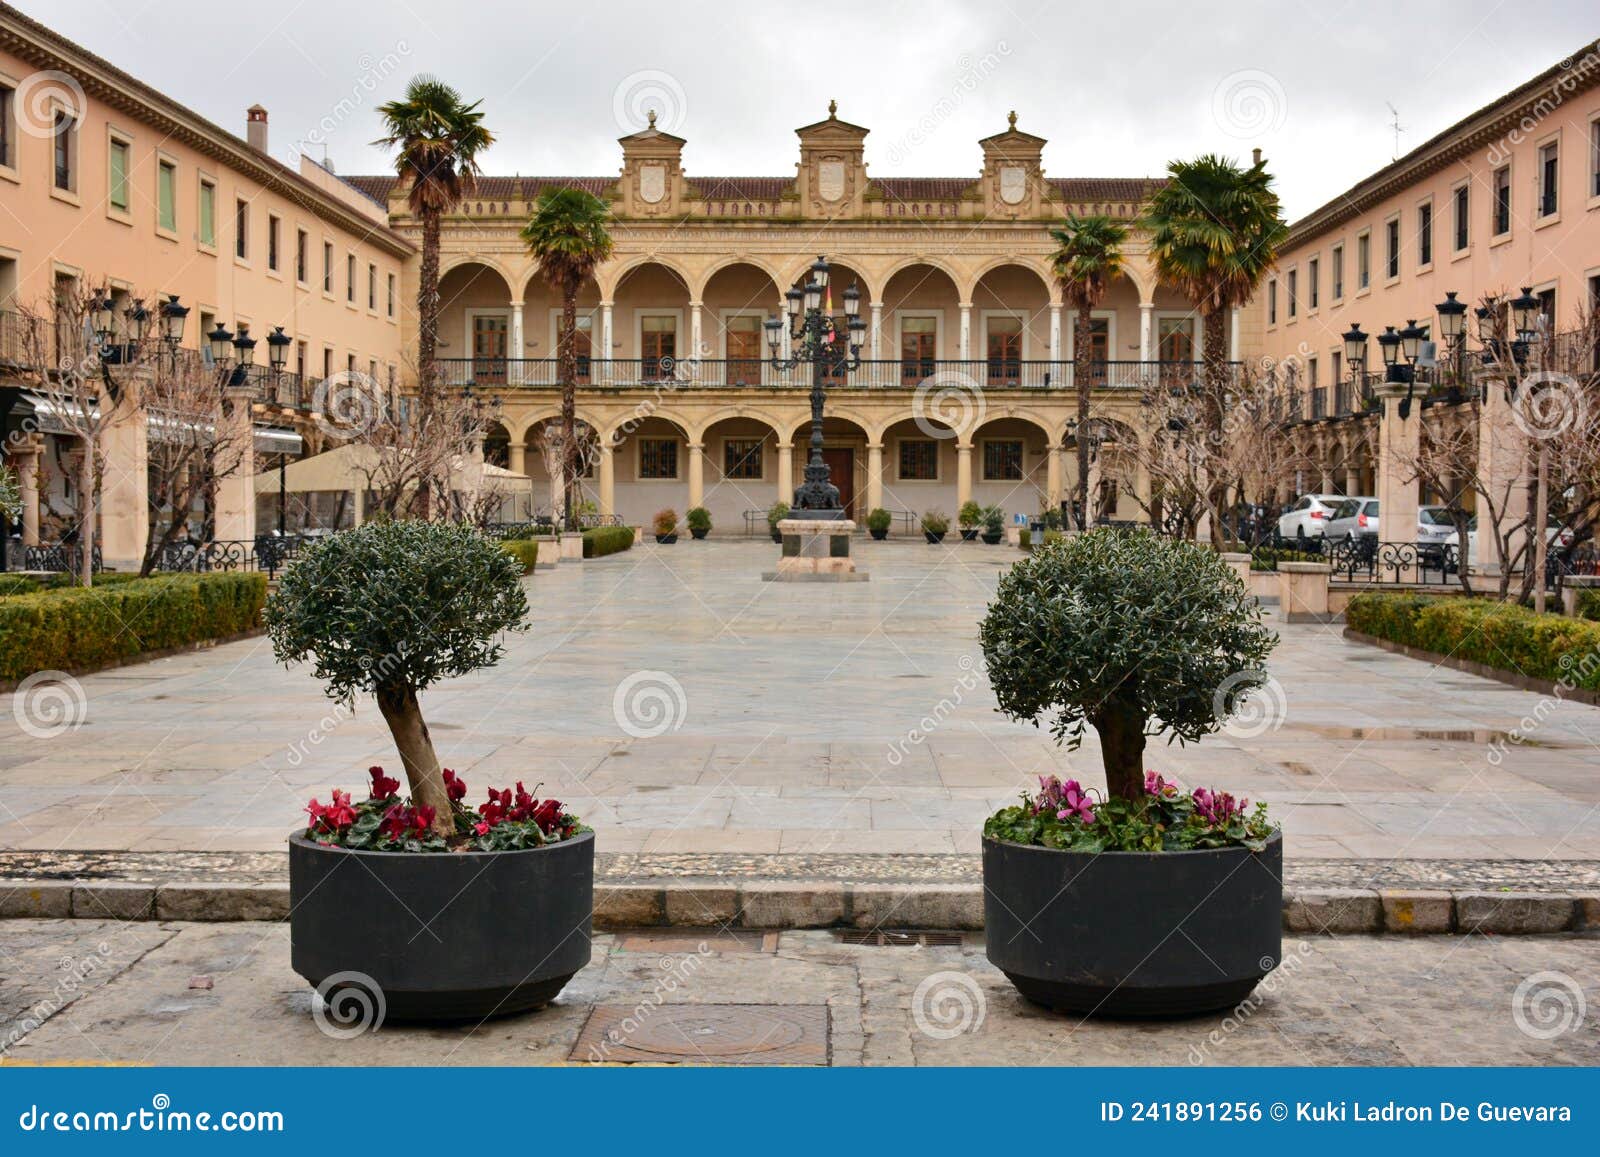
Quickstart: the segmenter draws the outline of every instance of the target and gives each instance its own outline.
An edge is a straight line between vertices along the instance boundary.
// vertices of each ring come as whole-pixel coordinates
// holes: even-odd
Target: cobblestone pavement
[[[1579,937],[1289,938],[1282,965],[1258,991],[1260,1003],[1231,1015],[1152,1023],[1082,1021],[1026,1005],[985,959],[979,937],[944,947],[865,947],[842,944],[832,932],[598,936],[592,962],[544,1012],[447,1029],[391,1025],[350,1039],[335,1039],[317,1028],[310,991],[288,967],[288,929],[282,924],[174,924],[12,920],[0,924],[0,1044],[11,1062],[79,1061],[166,1064],[388,1064],[401,1046],[408,1064],[534,1064],[614,1060],[825,1063],[836,1065],[1410,1065],[1595,1065],[1600,1057],[1600,939]],[[610,1048],[593,1033],[574,1049],[591,1018],[620,1025]]]
[[[520,779],[568,802],[596,827],[603,852],[768,857],[784,854],[976,853],[982,817],[1051,770],[1099,783],[1097,748],[1063,753],[1044,732],[996,713],[975,632],[1000,570],[1021,556],[1011,549],[973,544],[861,543],[858,554],[872,581],[844,586],[762,583],[774,549],[769,542],[712,541],[637,549],[531,579],[533,630],[512,638],[502,665],[427,692],[424,705],[444,761],[464,775],[473,791]],[[1272,803],[1286,830],[1288,855],[1309,860],[1600,860],[1600,708],[1561,702],[1342,639],[1339,627],[1286,626],[1258,712],[1198,746],[1153,746],[1147,761],[1189,783],[1212,783]],[[362,785],[368,764],[397,762],[385,730],[369,703],[348,719],[333,708],[307,670],[277,667],[265,638],[83,677],[81,723],[52,735],[35,698],[0,695],[0,849],[18,851],[248,852],[277,850],[310,796]]]

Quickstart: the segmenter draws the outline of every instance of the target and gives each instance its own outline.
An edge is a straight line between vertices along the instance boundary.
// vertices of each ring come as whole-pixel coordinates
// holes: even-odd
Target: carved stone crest
[[[666,195],[666,166],[657,164],[647,164],[640,167],[639,174],[639,194],[642,200],[649,204],[656,204],[662,201]]]
[[[999,174],[999,191],[1001,199],[1005,204],[1014,205],[1023,201],[1026,195],[1026,170],[1021,166],[1008,165],[1001,168]]]
[[[841,160],[822,160],[818,166],[818,194],[824,202],[837,202],[843,198],[845,191],[845,163]]]

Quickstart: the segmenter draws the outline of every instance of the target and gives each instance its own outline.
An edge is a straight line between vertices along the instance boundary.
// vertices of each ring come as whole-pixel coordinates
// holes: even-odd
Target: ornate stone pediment
[[[802,213],[807,216],[832,217],[863,216],[867,178],[864,157],[864,140],[870,130],[838,119],[836,103],[830,102],[828,118],[796,130],[801,146],[798,180]]]
[[[623,148],[622,203],[617,208],[621,215],[633,217],[669,216],[681,213],[684,183],[681,162],[681,152],[686,140],[655,128],[655,115],[652,111],[647,129],[618,139]]]
[[[1009,115],[1007,131],[981,140],[985,160],[982,181],[986,215],[998,217],[1032,217],[1042,214],[1045,195],[1042,166],[1042,148],[1047,143],[1045,139],[1016,129],[1016,116],[1014,112]]]

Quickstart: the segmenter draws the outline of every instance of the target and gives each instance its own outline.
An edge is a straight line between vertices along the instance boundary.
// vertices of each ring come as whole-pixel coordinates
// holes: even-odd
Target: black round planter
[[[979,530],[975,528],[961,528],[960,531],[961,540],[967,542],[976,541],[979,536]]]
[[[775,527],[771,528],[771,537],[773,542],[778,543],[782,543],[782,534],[780,530]]]
[[[933,532],[924,530],[926,541],[930,544],[939,544],[945,536],[945,532]]]
[[[291,964],[314,988],[342,973],[360,974],[382,990],[387,1020],[475,1020],[544,1007],[589,960],[593,898],[594,835],[585,833],[546,847],[507,852],[423,853],[368,852],[326,847],[297,834],[290,837]],[[365,986],[354,979],[335,988]]]
[[[986,532],[981,536],[984,543],[990,545],[995,545],[999,543],[1003,537],[1003,533],[990,534]]]
[[[703,540],[707,537],[710,528],[702,528],[700,529],[691,529],[692,538],[697,541]]]
[[[879,541],[885,540],[888,535],[888,529],[869,528],[869,532],[872,538]]]
[[[1026,999],[1060,1011],[1114,1017],[1185,1016],[1236,1006],[1280,960],[1282,909],[1282,837],[1276,833],[1261,854],[1240,848],[1152,853],[1112,852],[1093,854],[983,840],[986,953]]]
[[[659,534],[654,535],[656,543],[666,545],[675,544],[679,536],[675,533],[665,535]]]

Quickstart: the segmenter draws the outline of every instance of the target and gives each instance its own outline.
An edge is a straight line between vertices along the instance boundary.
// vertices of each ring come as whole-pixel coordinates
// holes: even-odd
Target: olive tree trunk
[[[414,806],[431,806],[435,812],[433,831],[446,839],[455,833],[451,804],[431,737],[421,712],[416,693],[410,686],[379,688],[376,694],[378,706],[391,732],[402,761]]]
[[[1145,716],[1138,706],[1115,698],[1109,698],[1089,717],[1099,736],[1108,794],[1135,803],[1143,799],[1144,783]]]

